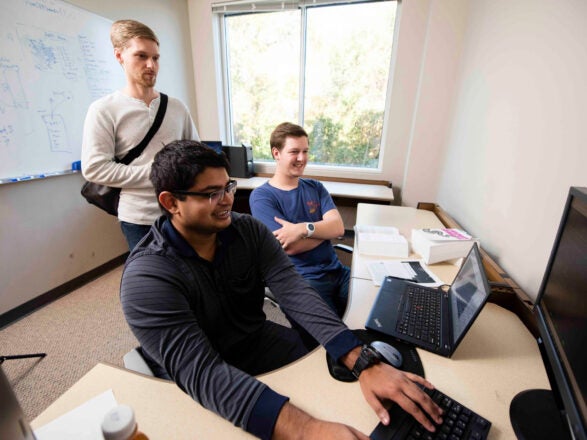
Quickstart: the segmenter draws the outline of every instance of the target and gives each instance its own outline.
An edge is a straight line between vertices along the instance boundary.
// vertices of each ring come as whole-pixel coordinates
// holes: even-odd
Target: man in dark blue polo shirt
[[[324,346],[330,355],[355,372],[367,401],[384,423],[390,422],[384,403],[392,399],[432,430],[433,426],[423,411],[439,421],[441,411],[414,382],[432,387],[424,378],[395,369],[387,364],[366,362],[360,342],[297,272],[288,257],[267,227],[251,216],[231,212],[237,182],[230,180],[226,157],[196,141],[175,141],[163,148],[155,157],[151,172],[151,179],[164,214],[129,255],[121,282],[121,301],[125,318],[141,345],[144,356],[158,376],[169,378],[200,404],[261,439],[369,439],[366,435],[347,425],[315,419],[253,376],[283,366],[305,354],[306,350],[296,330],[266,320],[263,310],[264,287],[271,287],[283,310]]]

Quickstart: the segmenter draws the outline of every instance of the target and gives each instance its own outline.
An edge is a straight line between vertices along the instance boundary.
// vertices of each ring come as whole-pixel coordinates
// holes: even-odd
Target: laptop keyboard
[[[450,440],[483,440],[487,438],[491,425],[489,421],[457,402],[438,390],[422,389],[444,410],[443,421],[442,425],[436,425],[436,432],[428,431],[410,415],[396,404],[389,410],[391,422],[387,427],[380,422],[370,436],[372,440]]]
[[[438,291],[422,288],[416,285],[409,285],[400,305],[400,318],[397,322],[396,329],[399,333],[427,342],[435,346],[440,346],[441,321],[440,317],[441,313],[441,296]]]

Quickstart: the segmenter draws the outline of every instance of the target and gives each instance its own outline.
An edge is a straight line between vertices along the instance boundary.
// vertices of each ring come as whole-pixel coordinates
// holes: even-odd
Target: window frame
[[[387,128],[390,109],[391,89],[394,74],[399,26],[401,0],[288,0],[281,2],[259,0],[255,1],[238,1],[212,2],[214,24],[215,50],[218,84],[217,96],[222,104],[222,108],[219,112],[219,125],[221,132],[221,136],[224,140],[233,139],[233,130],[231,122],[232,112],[228,64],[226,29],[225,17],[258,12],[276,12],[286,9],[301,9],[300,64],[299,96],[303,97],[306,48],[307,8],[319,6],[333,6],[339,4],[355,4],[386,1],[395,1],[397,5],[394,28],[393,45],[388,74],[383,115],[383,123],[378,167],[372,168],[343,166],[345,165],[327,165],[308,163],[304,174],[309,176],[374,180],[380,179],[384,173],[384,168],[385,151],[388,146],[387,138]],[[255,161],[255,172],[263,174],[273,174],[275,170],[275,161]],[[299,116],[303,121],[304,115],[304,99],[299,99]],[[233,7],[233,10],[220,11],[224,6]],[[274,7],[276,2],[287,7]],[[258,8],[262,4],[267,4],[268,8]],[[234,11],[235,6],[240,11]]]

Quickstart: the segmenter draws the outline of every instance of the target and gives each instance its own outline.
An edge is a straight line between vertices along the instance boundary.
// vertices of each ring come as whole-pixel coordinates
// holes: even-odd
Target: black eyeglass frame
[[[219,194],[217,202],[222,201],[227,192],[228,193],[235,194],[237,187],[237,180],[231,179],[227,185],[222,189],[210,192],[197,192],[182,190],[175,190],[170,192],[175,195],[184,195],[191,196],[208,197],[210,203],[212,203],[212,200],[215,194]]]

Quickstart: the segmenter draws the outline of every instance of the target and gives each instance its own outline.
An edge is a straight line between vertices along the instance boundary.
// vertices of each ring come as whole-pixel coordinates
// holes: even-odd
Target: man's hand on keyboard
[[[385,363],[380,363],[364,370],[360,375],[359,380],[363,395],[384,425],[390,424],[389,415],[384,405],[390,400],[396,403],[430,431],[434,431],[435,427],[425,415],[424,411],[439,425],[442,421],[442,410],[431,398],[415,384],[420,384],[428,388],[433,388],[432,384],[420,376],[411,373],[400,371]]]

